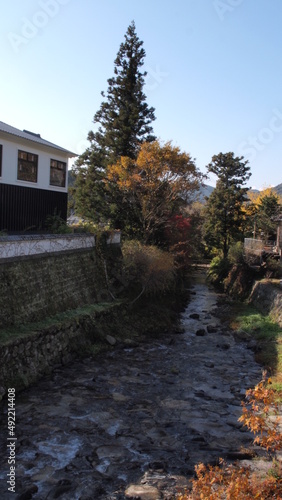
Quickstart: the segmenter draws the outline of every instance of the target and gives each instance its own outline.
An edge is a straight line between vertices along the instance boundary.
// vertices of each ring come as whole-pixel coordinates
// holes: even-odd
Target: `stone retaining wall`
[[[282,287],[280,288],[270,282],[256,282],[253,288],[250,296],[249,301],[253,305],[264,314],[269,314],[271,318],[281,326],[282,326]]]
[[[58,313],[84,306],[88,304],[109,300],[104,265],[101,261],[97,248],[50,254],[45,254],[0,261],[0,329],[12,325],[40,321],[46,317],[51,317]],[[110,276],[112,267],[120,265],[121,251],[119,245],[108,245],[105,250],[107,257],[107,270]]]
[[[0,388],[0,396],[6,392],[7,387],[26,387],[38,379],[44,374],[50,372],[56,364],[65,364],[86,348],[97,344],[97,340],[112,328],[112,317],[109,312],[120,308],[117,304],[105,307],[101,304],[112,300],[109,285],[112,278],[118,281],[122,256],[118,238],[106,235],[96,247],[67,250],[65,246],[62,252],[44,253],[0,259],[0,342]],[[73,241],[81,241],[84,239],[74,238]]]
[[[46,255],[25,259],[17,259],[13,261],[0,262],[0,328],[10,325],[39,321],[45,318],[70,309],[74,309],[98,301],[97,294],[99,279],[94,250],[87,250],[61,254]]]
[[[100,342],[106,343],[106,338],[108,330],[107,325],[114,324],[122,306],[110,304],[107,306],[97,306],[97,311],[92,305],[92,312],[73,314],[72,318],[68,320],[54,322],[52,325],[24,335],[20,338],[12,340],[5,345],[0,345],[0,401],[9,388],[23,389],[36,381],[46,374],[50,373],[56,365],[63,365],[70,362],[80,354],[91,352],[91,346]]]

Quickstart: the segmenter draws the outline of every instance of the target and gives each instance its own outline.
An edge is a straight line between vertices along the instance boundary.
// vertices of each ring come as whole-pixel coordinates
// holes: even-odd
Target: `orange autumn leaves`
[[[177,495],[177,500],[252,500],[256,498],[260,500],[282,499],[282,491],[281,463],[275,458],[275,452],[282,449],[282,437],[280,425],[279,408],[276,400],[277,394],[271,387],[271,380],[266,378],[266,373],[263,379],[254,389],[249,389],[246,394],[247,402],[243,404],[243,413],[239,420],[255,435],[254,443],[266,449],[273,457],[272,467],[267,475],[262,476],[257,472],[252,472],[251,468],[242,466],[237,463],[233,464],[227,464],[221,458],[219,466],[205,465],[201,463],[195,467],[197,478],[192,480],[192,491]]]
[[[109,190],[115,185],[124,197],[131,200],[131,204],[139,214],[139,221],[142,228],[144,241],[150,241],[155,232],[166,227],[168,220],[174,215],[178,213],[184,204],[200,185],[202,176],[196,167],[194,161],[187,153],[181,152],[179,148],[174,146],[169,142],[162,145],[157,141],[149,143],[143,143],[140,147],[136,160],[128,157],[122,157],[114,164],[107,167],[105,182]]]
[[[107,171],[107,182],[116,182],[120,189],[135,190],[142,188],[143,192],[159,190],[165,183],[169,184],[171,196],[179,194],[182,191],[188,191],[195,188],[199,185],[199,179],[200,175],[194,163],[189,154],[180,151],[180,149],[168,142],[162,146],[157,140],[151,143],[146,142],[141,145],[136,160],[126,157],[122,157],[113,165],[108,166]]]
[[[282,435],[279,427],[280,421],[278,404],[275,400],[276,395],[274,391],[271,387],[271,379],[266,380],[265,378],[253,389],[249,389],[246,394],[247,403],[243,403],[243,413],[239,420],[245,426],[255,435],[254,444],[261,446],[267,450],[273,452],[282,449]]]

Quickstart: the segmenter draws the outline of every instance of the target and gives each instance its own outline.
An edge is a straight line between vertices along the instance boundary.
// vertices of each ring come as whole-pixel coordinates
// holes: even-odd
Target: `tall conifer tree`
[[[148,106],[143,90],[146,72],[140,71],[144,63],[145,53],[143,43],[137,36],[134,22],[132,22],[125,35],[125,40],[121,45],[114,63],[114,77],[108,79],[108,86],[107,95],[102,91],[102,95],[105,99],[94,116],[93,122],[98,125],[98,131],[89,133],[88,138],[90,145],[78,159],[75,166],[76,178],[75,200],[77,213],[98,222],[106,220],[110,218],[114,226],[118,227],[120,220],[119,214],[120,210],[128,210],[126,200],[122,198],[117,188],[113,186],[111,190],[105,188],[104,178],[106,166],[115,162],[122,156],[127,156],[133,159],[137,156],[139,145],[144,142],[150,142],[155,140],[151,124],[155,119],[154,108]]]
[[[231,243],[242,237],[242,227],[244,219],[243,205],[247,198],[246,194],[248,190],[244,185],[249,179],[251,175],[248,161],[243,161],[243,157],[234,157],[234,152],[224,153],[213,156],[212,161],[207,167],[208,171],[214,174],[218,177],[215,188],[208,199],[206,206],[205,215],[206,219],[205,224],[205,240],[209,248],[214,248],[222,251],[224,258],[226,258]]]

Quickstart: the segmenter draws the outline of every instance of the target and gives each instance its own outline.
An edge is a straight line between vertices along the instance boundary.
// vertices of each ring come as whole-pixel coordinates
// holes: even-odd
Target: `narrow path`
[[[182,334],[165,334],[163,338],[143,343],[134,348],[117,348],[98,359],[89,359],[55,370],[50,378],[40,381],[36,386],[16,395],[16,429],[17,441],[16,464],[17,494],[27,494],[17,498],[50,499],[121,499],[139,497],[143,499],[174,498],[175,488],[184,486],[193,473],[195,464],[200,461],[212,463],[222,456],[231,456],[250,442],[251,437],[238,422],[241,411],[240,402],[247,388],[254,386],[261,379],[261,368],[255,363],[252,351],[244,344],[236,342],[231,334],[225,331],[215,313],[218,296],[199,278],[193,286],[191,300],[182,318],[184,330]],[[7,493],[7,400],[0,404],[1,420],[0,497],[4,500],[18,497]]]

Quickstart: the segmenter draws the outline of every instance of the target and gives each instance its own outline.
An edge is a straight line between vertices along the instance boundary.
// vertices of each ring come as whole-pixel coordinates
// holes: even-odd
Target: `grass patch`
[[[106,311],[116,306],[119,303],[115,302],[116,303],[103,303],[87,305],[87,306],[63,312],[47,318],[41,321],[24,324],[13,325],[13,326],[3,328],[0,332],[0,345],[6,345],[15,340],[30,334],[37,334],[35,333],[54,326],[55,327],[62,326],[69,321],[78,320],[80,317],[89,315],[90,316]]]
[[[244,304],[237,304],[235,314],[231,326],[235,329],[242,329],[253,337],[257,341],[256,360],[266,368],[271,374],[273,378],[273,387],[282,394],[282,328],[269,317],[261,314],[252,306]]]

